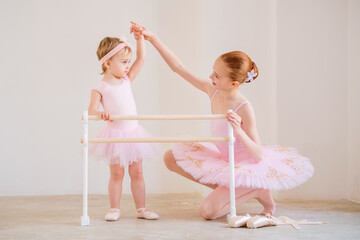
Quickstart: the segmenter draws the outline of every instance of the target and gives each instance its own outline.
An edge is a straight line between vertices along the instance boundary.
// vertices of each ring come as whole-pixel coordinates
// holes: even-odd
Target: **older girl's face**
[[[216,88],[226,90],[234,87],[234,83],[228,76],[228,72],[226,67],[222,60],[219,57],[215,62],[213,67],[213,71],[211,75],[210,76],[211,81],[212,79],[212,83]]]

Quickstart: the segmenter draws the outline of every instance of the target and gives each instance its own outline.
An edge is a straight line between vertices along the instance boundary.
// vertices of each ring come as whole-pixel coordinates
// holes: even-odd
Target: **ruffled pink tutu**
[[[150,159],[154,159],[158,154],[159,148],[156,143],[89,143],[89,153],[96,158],[106,161],[109,164],[118,164],[123,167],[130,165],[135,162],[142,160],[143,158]],[[114,128],[107,126],[101,129],[95,136],[95,138],[146,138],[151,136],[140,124],[138,126],[130,130],[126,130],[122,129]]]
[[[236,139],[234,147],[235,183],[236,187],[260,188],[265,189],[281,190],[294,188],[304,183],[313,175],[314,169],[309,159],[298,154],[296,149],[285,146],[281,146],[263,145],[263,158],[260,162],[256,162],[246,151],[240,140]],[[190,174],[201,183],[206,184],[211,184],[229,187],[230,179],[228,142],[218,142],[214,143],[203,142],[199,143],[175,143],[172,151],[178,165],[185,171]],[[227,137],[227,120],[221,119],[211,121],[211,128],[212,136]]]
[[[257,163],[249,156],[244,148],[237,149],[234,156],[235,162],[235,183],[236,187],[260,188],[278,190],[291,189],[307,181],[313,175],[314,169],[312,165],[308,159],[298,154],[294,148],[290,148],[286,146],[275,146],[265,145],[263,148],[264,157],[261,161]],[[230,172],[229,168],[228,155],[221,153],[215,144],[206,142],[204,143],[179,143],[174,145],[173,152],[177,165],[190,174],[201,183],[206,184],[212,184],[229,187],[230,179]]]
[[[263,145],[263,157],[261,161],[257,162],[249,155],[241,142],[236,138],[234,145],[235,187],[241,187],[256,188],[277,190],[281,190],[294,188],[304,183],[313,175],[314,169],[309,159],[298,154],[296,149],[285,146],[279,146]],[[228,142],[217,142],[213,143],[204,142],[200,143],[175,143],[172,151],[177,163],[183,170],[191,175],[201,183],[229,187],[230,183],[229,154]],[[224,119],[211,120],[211,132],[213,137],[228,137],[228,122],[225,118]],[[245,104],[250,103],[246,100],[240,104],[234,111],[235,112]],[[216,94],[220,90],[216,90],[211,99],[212,103]]]

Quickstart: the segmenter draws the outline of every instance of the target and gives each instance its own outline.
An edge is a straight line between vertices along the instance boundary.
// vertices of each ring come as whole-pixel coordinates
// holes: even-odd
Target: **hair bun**
[[[253,69],[255,74],[256,72],[256,76],[253,77],[253,81],[254,80],[258,77],[259,74],[258,69],[255,63],[252,61],[252,71]]]

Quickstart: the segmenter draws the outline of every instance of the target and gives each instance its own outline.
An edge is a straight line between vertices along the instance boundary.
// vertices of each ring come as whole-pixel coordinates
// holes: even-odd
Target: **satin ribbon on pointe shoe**
[[[285,216],[281,216],[277,218],[278,223],[276,224],[279,225],[290,225],[294,227],[294,228],[298,230],[302,228],[297,225],[314,225],[327,224],[327,222],[308,222],[305,218],[304,220],[296,221]],[[275,217],[271,216],[271,217],[276,219]]]
[[[326,222],[309,222],[306,220],[296,221],[285,216],[281,216],[277,218],[268,214],[264,216],[255,216],[248,220],[247,225],[248,228],[253,228],[253,229],[261,227],[269,226],[284,225],[289,225],[293,226],[296,230],[302,229],[297,225],[311,225],[326,224]]]

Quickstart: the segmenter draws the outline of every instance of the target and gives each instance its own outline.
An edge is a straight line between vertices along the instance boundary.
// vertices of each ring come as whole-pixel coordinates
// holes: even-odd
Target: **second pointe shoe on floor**
[[[267,216],[255,216],[249,219],[246,224],[248,228],[252,228],[253,229],[261,227],[271,226],[275,226],[278,225],[276,219],[274,218],[269,214],[265,215]]]
[[[146,209],[147,208],[140,208],[136,210],[137,212],[137,218],[145,219],[150,220],[157,220],[159,219],[159,215],[154,212],[151,211]]]
[[[109,212],[105,215],[105,220],[110,221],[117,221],[120,217],[121,214],[120,209],[116,208],[110,208]]]
[[[230,219],[229,222],[230,227],[235,228],[241,227],[245,225],[246,225],[248,220],[252,218],[251,217],[249,214],[247,214],[243,216],[237,216]]]

